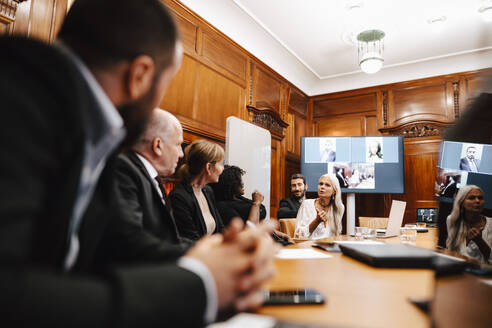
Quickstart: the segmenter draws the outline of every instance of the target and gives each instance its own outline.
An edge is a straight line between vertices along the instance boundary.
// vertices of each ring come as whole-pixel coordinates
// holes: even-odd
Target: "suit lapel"
[[[155,199],[155,202],[159,203],[163,213],[164,213],[164,220],[171,222],[173,228],[178,239],[180,238],[177,227],[174,217],[171,212],[171,208],[168,208],[169,204],[164,204],[162,199],[160,195],[155,186],[154,180],[150,176],[147,170],[142,162],[134,152],[132,151],[126,153],[129,160],[138,168],[140,172],[148,181],[152,187],[152,195]]]
[[[199,218],[198,223],[201,229],[201,234],[204,235],[208,232],[207,231],[204,218],[199,205],[198,200],[197,200],[195,195],[194,194],[193,189],[190,185],[186,184],[183,184],[184,187],[186,191],[190,194],[190,198],[191,198],[194,204],[195,210],[195,217]]]

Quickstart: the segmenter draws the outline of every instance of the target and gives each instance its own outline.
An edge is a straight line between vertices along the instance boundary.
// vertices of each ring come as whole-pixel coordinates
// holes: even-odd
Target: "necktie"
[[[167,205],[168,198],[167,200],[167,197],[166,190],[164,185],[161,181],[158,175],[157,177],[156,175],[155,179],[157,182],[158,187],[162,194],[162,198]]]

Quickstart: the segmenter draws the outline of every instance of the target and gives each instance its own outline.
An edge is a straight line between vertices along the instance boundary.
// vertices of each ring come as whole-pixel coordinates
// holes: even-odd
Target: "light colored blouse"
[[[484,263],[492,264],[492,256],[489,257],[489,259],[484,259],[484,257],[476,243],[472,239],[466,246],[466,239],[459,247],[458,252],[463,255]],[[492,218],[486,217],[486,223],[484,228],[482,231],[482,239],[486,242],[488,246],[492,249]],[[449,217],[447,219],[448,235],[449,237],[449,228],[450,226]]]
[[[334,219],[329,220],[326,223],[326,228],[323,222],[319,224],[313,232],[309,234],[309,224],[316,218],[317,214],[315,207],[315,199],[307,199],[302,202],[297,215],[296,220],[296,224],[294,236],[296,238],[305,238],[318,239],[325,238],[336,235],[336,229]],[[333,213],[333,206],[331,206],[327,214],[328,217],[334,218]]]
[[[207,234],[210,235],[215,231],[216,227],[216,223],[208,205],[208,203],[201,189],[193,188],[193,191],[198,203],[204,219],[207,230]]]

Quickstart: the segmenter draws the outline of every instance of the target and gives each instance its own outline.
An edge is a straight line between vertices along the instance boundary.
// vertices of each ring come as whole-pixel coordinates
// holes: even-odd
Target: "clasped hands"
[[[219,311],[233,308],[237,311],[242,311],[260,306],[263,302],[263,297],[259,290],[260,286],[272,277],[275,273],[274,256],[279,250],[279,246],[275,244],[270,236],[276,225],[273,221],[262,222],[255,229],[251,228],[243,229],[245,224],[239,219],[233,219],[223,234],[218,234],[203,237],[185,255],[197,259],[207,266],[214,278],[217,290]]]

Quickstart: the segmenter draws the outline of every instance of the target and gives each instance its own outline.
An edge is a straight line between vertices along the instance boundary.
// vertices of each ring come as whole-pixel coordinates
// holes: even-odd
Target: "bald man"
[[[150,120],[145,131],[129,151],[118,155],[115,167],[117,189],[126,215],[119,218],[112,227],[113,232],[117,234],[116,238],[125,241],[126,252],[119,252],[121,260],[127,261],[138,260],[173,259],[181,257],[193,242],[179,236],[174,219],[170,212],[170,208],[165,199],[165,194],[158,180],[159,176],[169,176],[174,174],[179,158],[183,157],[181,145],[183,140],[181,123],[167,111],[157,108],[152,111]]]

